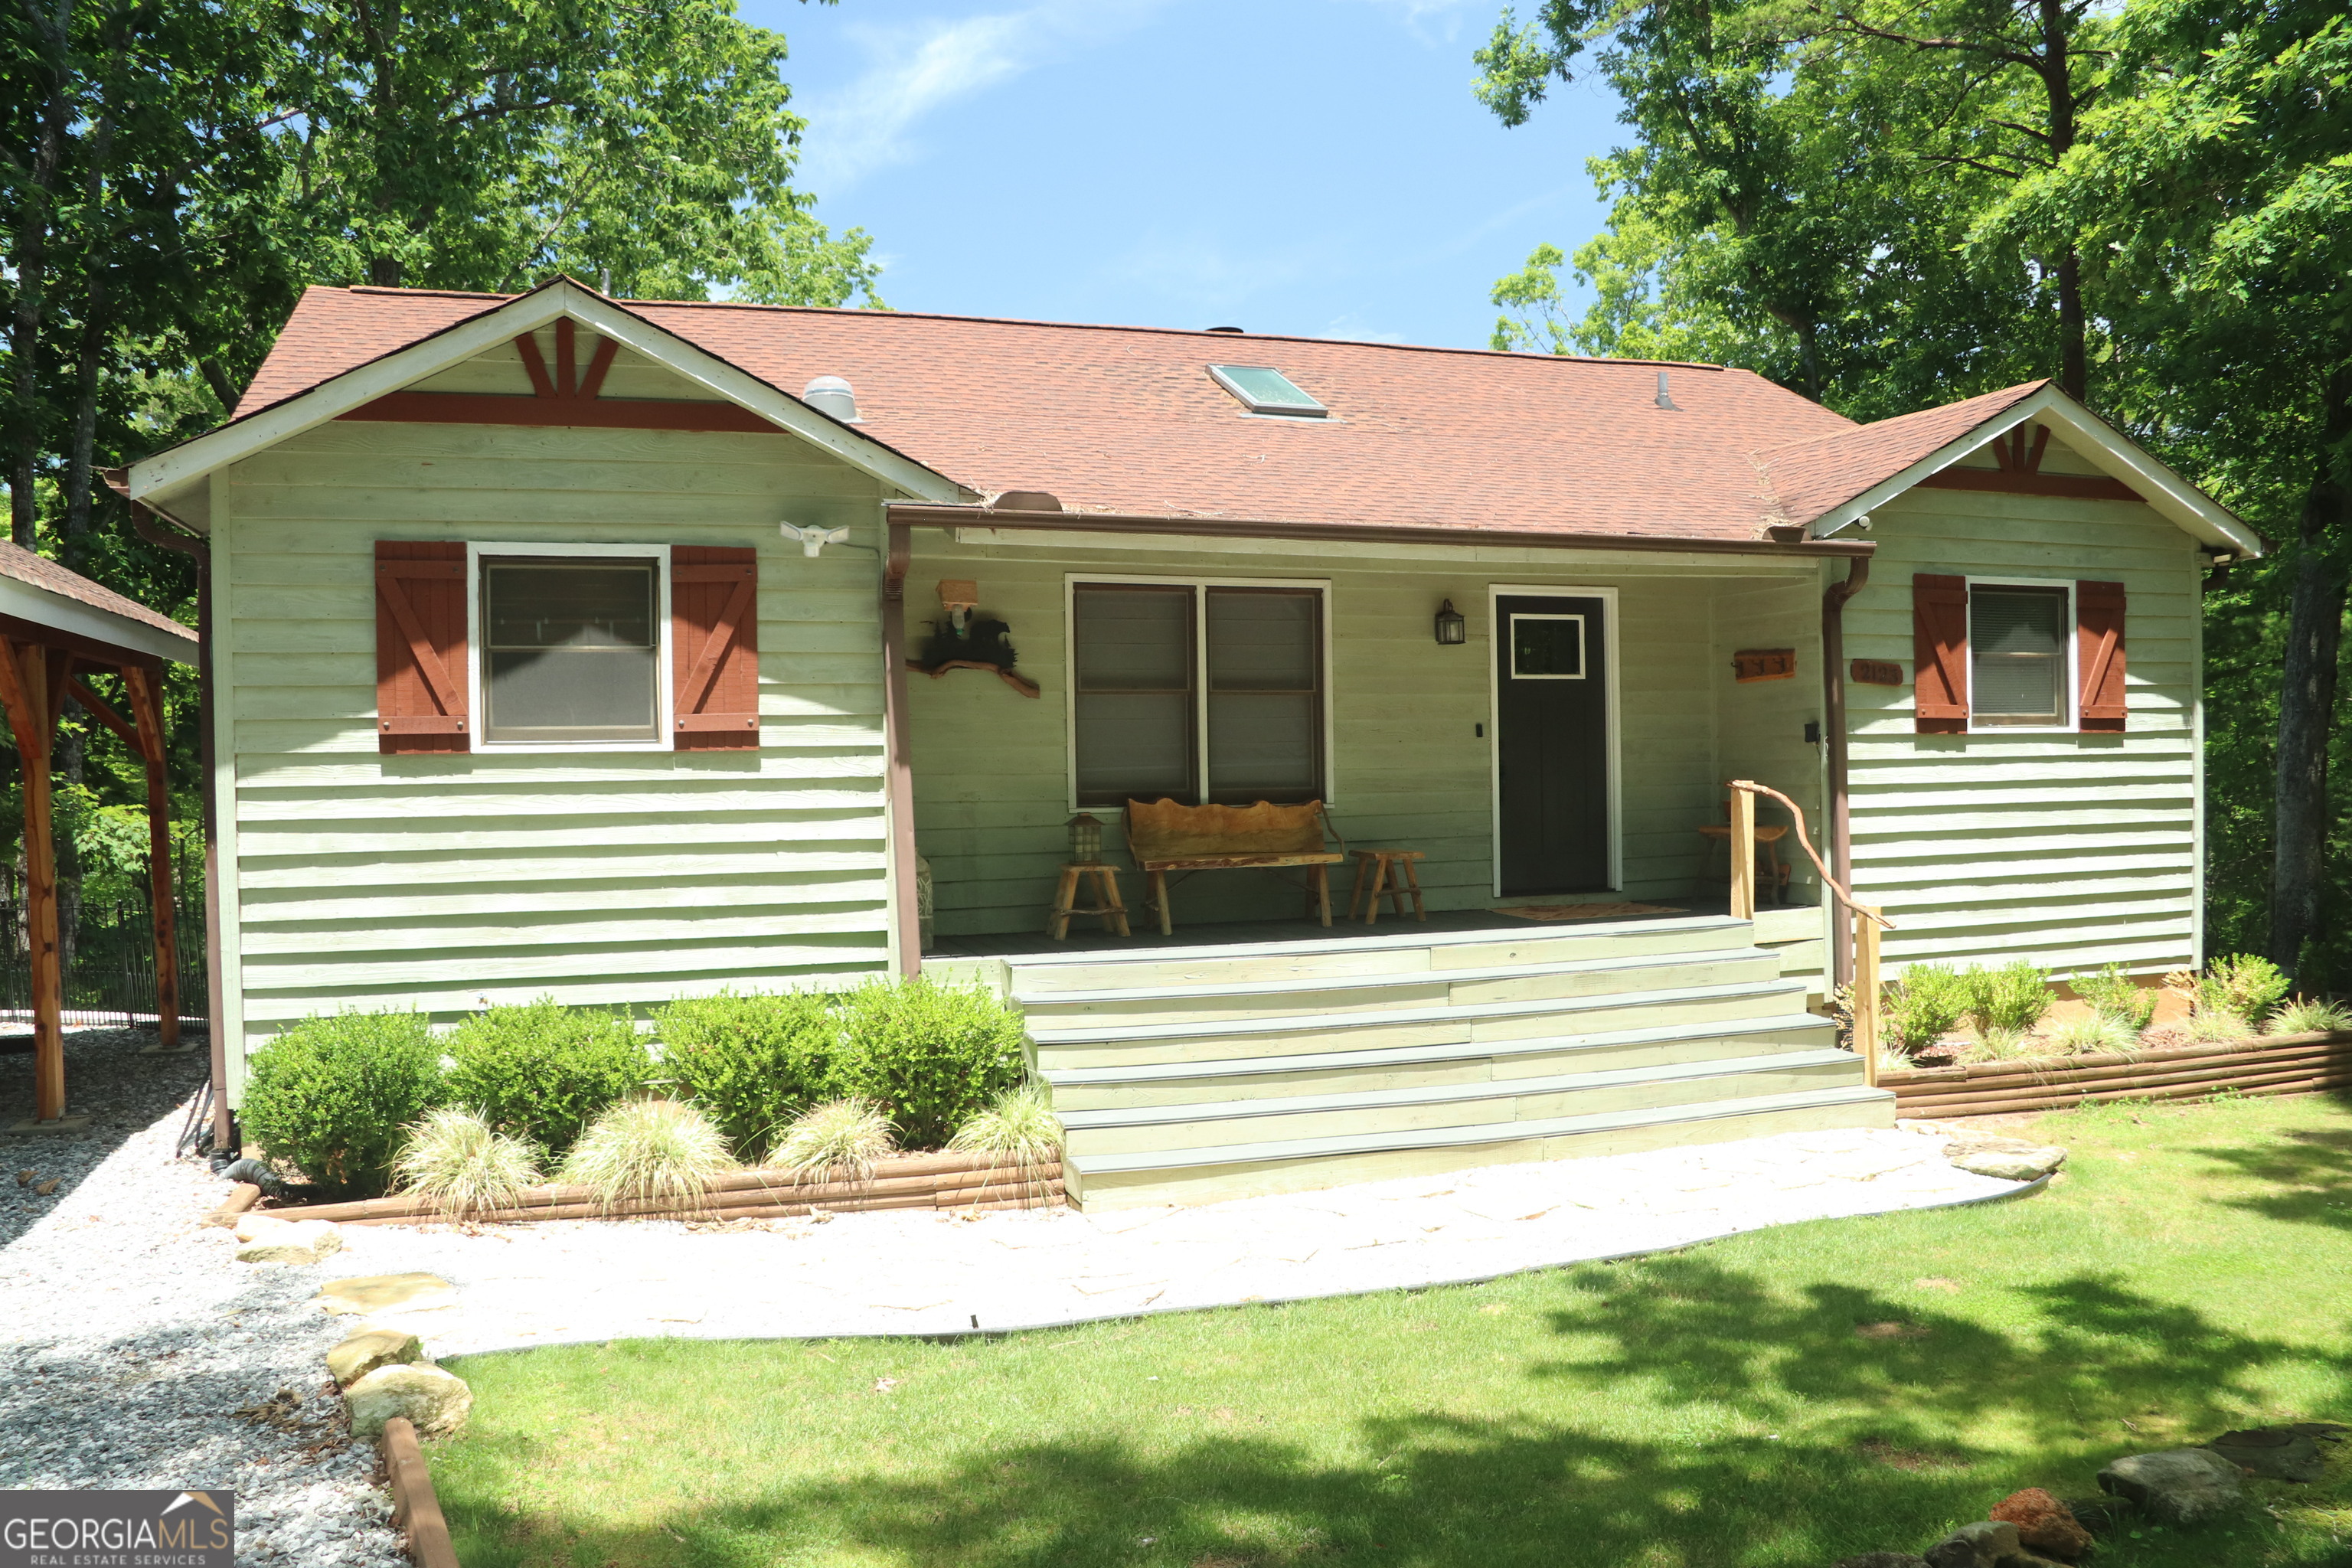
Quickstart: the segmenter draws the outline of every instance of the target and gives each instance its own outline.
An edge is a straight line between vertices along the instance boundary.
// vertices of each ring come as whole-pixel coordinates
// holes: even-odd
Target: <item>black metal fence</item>
[[[154,1024],[159,1016],[151,900],[141,896],[81,903],[64,980],[63,1022],[77,1026]],[[179,1011],[184,1021],[199,1022],[208,1016],[205,909],[199,880],[176,900],[175,941],[179,971]],[[21,896],[0,900],[0,1019],[30,1020],[32,1002],[26,909]]]

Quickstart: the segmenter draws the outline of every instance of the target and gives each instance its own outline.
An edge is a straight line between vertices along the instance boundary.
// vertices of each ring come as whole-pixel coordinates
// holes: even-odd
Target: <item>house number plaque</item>
[[[1796,674],[1796,653],[1792,648],[1739,650],[1733,657],[1736,681],[1741,683],[1793,679]]]
[[[1855,659],[1851,664],[1851,678],[1853,683],[1898,687],[1904,683],[1902,666],[1897,662]]]

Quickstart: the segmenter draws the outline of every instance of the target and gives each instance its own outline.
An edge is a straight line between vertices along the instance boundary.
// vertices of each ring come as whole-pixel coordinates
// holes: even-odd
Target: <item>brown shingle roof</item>
[[[852,310],[627,300],[622,307],[793,395],[816,375],[843,375],[855,385],[863,432],[978,493],[1047,490],[1068,510],[1151,516],[1232,518],[1748,540],[1769,522],[1807,520],[1904,468],[2032,387],[1864,427],[1745,370],[1293,338]],[[237,409],[245,416],[505,302],[498,296],[314,288],[307,291]],[[1207,375],[1209,363],[1273,365],[1331,409],[1328,421],[1249,416]],[[1668,372],[1675,410],[1655,404],[1660,370]]]
[[[0,541],[0,574],[147,626],[181,637],[193,645],[198,638],[194,629],[38,554],[10,542]]]

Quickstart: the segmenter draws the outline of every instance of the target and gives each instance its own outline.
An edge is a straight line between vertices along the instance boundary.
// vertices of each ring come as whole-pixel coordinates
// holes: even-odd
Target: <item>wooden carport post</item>
[[[36,1121],[59,1122],[66,1113],[62,1041],[62,981],[53,836],[51,759],[57,698],[70,666],[70,655],[52,659],[47,647],[0,638],[0,692],[18,752],[22,782],[28,924],[27,941],[35,1031]]]

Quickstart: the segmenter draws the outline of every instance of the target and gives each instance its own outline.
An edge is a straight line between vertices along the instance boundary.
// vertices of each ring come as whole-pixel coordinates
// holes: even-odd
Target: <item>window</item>
[[[1517,679],[1582,679],[1585,676],[1585,617],[1581,615],[1537,615],[1514,613],[1511,616],[1511,677]]]
[[[1324,589],[1286,584],[1074,583],[1071,591],[1073,769],[1078,804],[1117,805],[1130,798],[1239,804],[1306,801],[1325,795]]]
[[[1969,714],[1974,727],[2062,727],[2069,722],[2067,637],[2068,595],[2065,588],[1971,584],[1969,592]]]
[[[479,562],[483,740],[489,744],[661,741],[658,563],[647,558],[484,557]]]
[[[1254,414],[1315,418],[1328,417],[1328,409],[1273,367],[1212,364],[1208,368],[1213,379]]]

